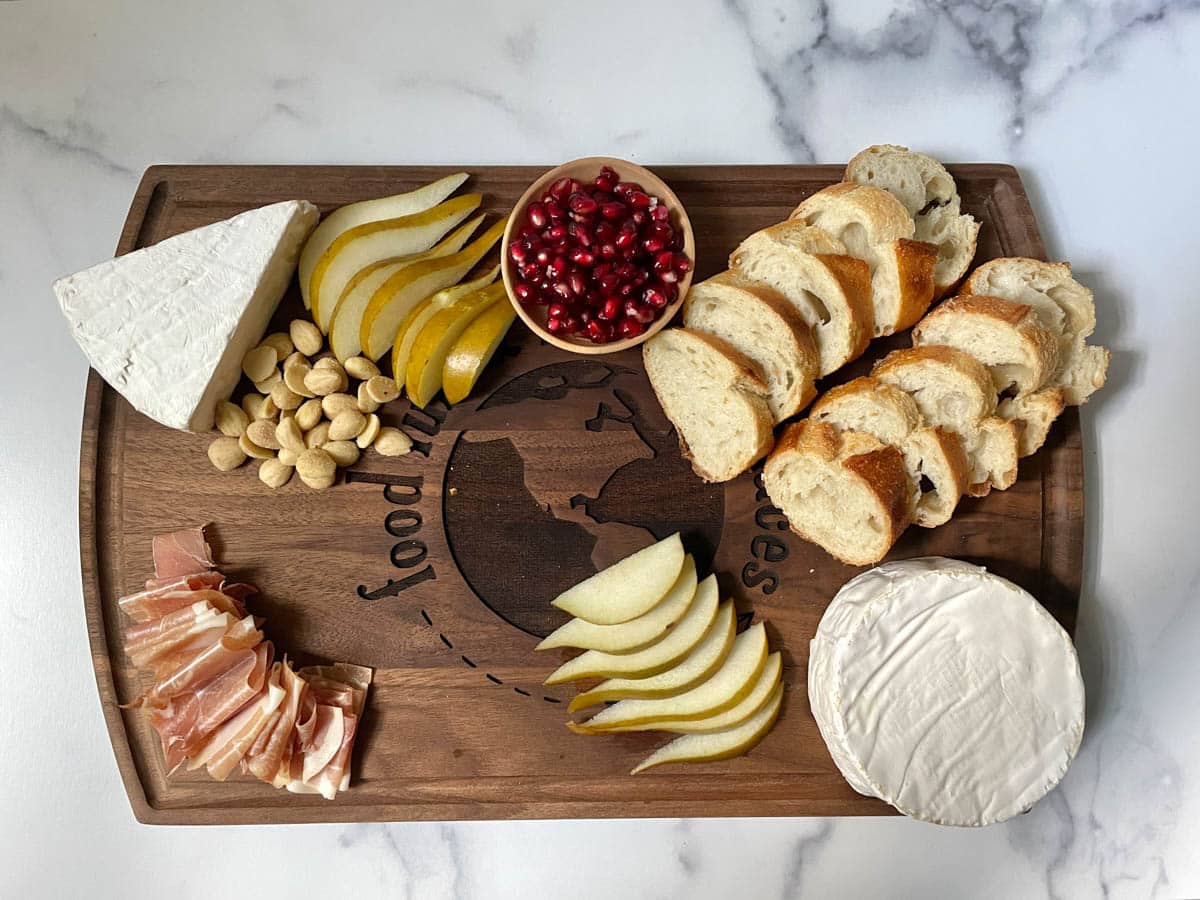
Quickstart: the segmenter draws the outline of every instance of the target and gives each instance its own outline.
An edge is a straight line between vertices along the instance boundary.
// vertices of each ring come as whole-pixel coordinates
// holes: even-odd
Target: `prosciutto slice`
[[[271,642],[264,642],[237,660],[233,666],[202,686],[173,700],[165,708],[153,710],[150,714],[151,724],[159,734],[169,770],[173,770],[186,758],[199,749],[214,730],[252,701],[263,689],[273,657]]]
[[[204,537],[203,528],[193,528],[153,537],[152,548],[156,578],[168,578],[202,572],[214,567],[211,550]]]
[[[158,618],[193,602],[189,595],[196,591],[204,589],[217,589],[225,579],[218,571],[166,579],[153,579],[147,582],[146,589],[120,598],[118,604],[121,611],[136,622],[145,622]]]
[[[290,660],[274,661],[274,648],[261,631],[263,620],[247,612],[246,600],[258,592],[253,585],[230,581],[216,570],[201,528],[155,537],[153,547],[156,576],[146,582],[145,589],[121,598],[118,605],[133,623],[123,630],[124,645],[132,663],[153,673],[152,686],[126,707],[142,707],[160,739],[169,772],[186,761],[190,770],[205,768],[214,779],[225,780],[239,767],[266,782],[300,793],[318,793],[330,800],[349,785],[353,743],[361,721],[373,670],[343,663],[295,670]]]

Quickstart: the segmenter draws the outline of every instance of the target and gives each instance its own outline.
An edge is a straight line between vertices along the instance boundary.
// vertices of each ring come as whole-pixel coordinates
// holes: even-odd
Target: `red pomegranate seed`
[[[568,307],[559,301],[548,306],[547,313],[548,317],[555,318],[564,318],[570,314]]]
[[[599,318],[606,321],[610,321],[615,319],[620,315],[622,307],[622,302],[620,298],[616,296],[609,296],[605,300],[603,305],[598,313]]]
[[[622,219],[626,215],[627,207],[619,201],[611,201],[603,204],[600,208],[600,214],[604,219],[613,221]]]
[[[646,238],[646,239],[641,243],[646,252],[653,254],[657,253],[662,250],[665,245],[661,239],[655,237]]]
[[[552,255],[550,250],[544,248],[537,251],[534,258],[537,264],[541,266],[545,266],[549,264],[552,258]]]
[[[673,237],[674,231],[669,225],[654,220],[650,225],[649,234],[662,240],[666,243]]]
[[[684,237],[682,232],[677,232],[672,239],[670,246],[672,250],[677,252],[682,250],[684,245]]]
[[[582,247],[576,247],[571,253],[571,262],[577,265],[583,265],[590,266],[595,265],[596,258],[589,252]]]
[[[601,276],[598,281],[598,285],[601,291],[611,292],[617,288],[621,282],[621,278],[616,273],[610,272]]]
[[[645,332],[645,326],[635,319],[627,317],[621,320],[619,326],[619,332],[622,338],[633,338],[639,336]]]
[[[591,229],[585,224],[577,223],[573,223],[568,227],[570,236],[574,238],[579,245],[583,247],[590,247],[593,242],[593,235]]]
[[[641,185],[634,182],[619,182],[614,189],[614,192],[619,196],[625,195],[635,191],[642,191]]]
[[[634,319],[642,324],[648,324],[655,319],[657,314],[654,309],[640,303],[634,298],[629,298],[624,301],[623,310],[625,317]]]
[[[572,271],[568,277],[568,282],[571,289],[575,295],[580,296],[584,294],[587,286],[586,281],[583,275],[577,271]]]
[[[600,242],[612,242],[618,233],[615,227],[611,222],[603,221],[596,225],[595,232],[595,239]]]
[[[686,255],[679,253],[675,253],[673,267],[676,272],[680,274],[686,274],[691,268],[691,262]]]
[[[653,270],[658,273],[669,271],[673,268],[674,260],[674,255],[669,251],[663,251],[655,255],[655,259],[653,265]]]
[[[509,253],[511,258],[519,265],[525,260],[527,253],[527,249],[521,240],[514,240],[509,246]]]
[[[651,214],[652,218],[659,222],[666,222],[669,218],[669,208],[664,204],[660,203],[652,209]]]
[[[629,204],[636,209],[644,210],[649,208],[651,204],[651,198],[643,191],[639,189],[638,190],[630,191],[627,198]]]
[[[580,192],[571,195],[568,204],[572,212],[582,216],[589,216],[594,214],[598,210],[598,205],[592,197]]]
[[[526,212],[526,216],[530,224],[534,227],[539,229],[544,228],[549,220],[547,214],[545,206],[539,202],[535,202],[530,204]]]
[[[571,178],[563,177],[554,182],[549,189],[549,193],[556,199],[561,200],[565,198],[570,192]]]
[[[622,228],[618,233],[615,240],[616,246],[623,249],[632,246],[636,241],[636,230]]]
[[[555,334],[564,331],[564,319],[560,317],[551,316],[547,318],[546,327],[550,333]]]
[[[631,282],[627,282],[620,285],[618,289],[618,294],[623,297],[629,297],[634,295],[638,287]]]
[[[550,222],[556,224],[562,222],[565,217],[565,212],[564,207],[558,202],[553,200],[544,204],[547,217]]]
[[[521,281],[514,285],[514,292],[520,301],[527,302],[534,297],[534,290],[528,283]]]
[[[562,239],[568,236],[568,228],[563,224],[559,223],[546,228],[542,233],[542,238],[547,241],[554,242]]]
[[[602,258],[611,260],[617,256],[617,247],[612,243],[605,243],[600,245],[599,252]]]
[[[578,318],[574,316],[568,316],[563,320],[562,331],[567,334],[573,334],[578,332],[580,327],[580,322]]]
[[[519,271],[523,279],[528,282],[536,283],[540,275],[540,268],[535,264],[529,263],[520,267]]]
[[[676,285],[672,283],[662,283],[659,287],[660,290],[664,295],[667,298],[668,304],[674,302],[678,295],[678,289]]]
[[[600,173],[594,181],[594,185],[601,190],[607,192],[611,192],[619,182],[619,177],[616,172],[609,167],[606,166],[601,168]]]
[[[564,300],[569,300],[572,295],[569,285],[564,281],[554,282],[552,286],[552,291]]]
[[[643,297],[644,302],[655,309],[663,309],[669,304],[665,294],[659,288],[651,287],[644,290]]]
[[[659,278],[661,282],[672,284],[676,283],[679,279],[679,274],[673,268],[659,273]]]
[[[556,256],[548,266],[548,276],[556,279],[560,279],[566,274],[567,268],[567,264],[566,259],[562,256]]]
[[[631,216],[631,219],[637,227],[641,228],[649,220],[646,211],[642,210],[635,210]]]
[[[612,325],[594,319],[587,324],[587,333],[590,339],[596,343],[607,343],[612,339],[613,333]]]

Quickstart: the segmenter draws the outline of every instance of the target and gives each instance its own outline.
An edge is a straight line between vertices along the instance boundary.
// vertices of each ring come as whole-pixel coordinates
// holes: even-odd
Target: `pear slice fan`
[[[576,696],[568,708],[571,712],[615,700],[586,721],[566,723],[578,734],[602,734],[635,731],[666,731],[681,735],[638,764],[632,774],[666,763],[714,761],[741,755],[757,744],[771,729],[781,709],[783,692],[781,653],[769,651],[765,626],[759,622],[738,635],[733,601],[720,602],[715,575],[698,581],[695,564],[676,533],[614,564],[559,596],[553,604],[577,616],[543,640],[537,650],[572,647],[586,651],[561,665],[546,680],[546,685],[599,677],[607,679]]]

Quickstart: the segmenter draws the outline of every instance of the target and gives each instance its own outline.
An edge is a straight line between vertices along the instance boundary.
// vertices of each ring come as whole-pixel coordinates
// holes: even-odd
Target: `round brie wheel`
[[[980,567],[952,559],[931,557],[883,564],[848,581],[829,604],[810,647],[808,686],[811,709],[836,765],[855,791],[882,799],[912,818],[945,825],[980,826],[1000,822],[1027,810],[1059,783],[1080,746],[1084,725],[1084,688],[1071,638],[1029,593]]]

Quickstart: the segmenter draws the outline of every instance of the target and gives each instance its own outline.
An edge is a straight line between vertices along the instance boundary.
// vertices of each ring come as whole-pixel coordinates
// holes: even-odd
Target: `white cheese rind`
[[[961,561],[929,558],[885,564],[850,581],[829,605],[811,645],[809,675],[810,705],[835,762],[856,791],[881,798],[912,817],[942,824],[976,826],[1002,821],[1029,808],[1060,781],[1082,740],[1085,696],[1075,653],[1069,637],[1033,597],[1010,582]]]
[[[54,290],[74,337],[98,373],[140,412],[169,427],[193,431],[211,430],[216,403],[229,396],[239,380],[241,359],[261,338],[292,277],[302,245],[316,223],[319,210],[308,201],[296,200],[273,204],[166,239],[154,245],[99,264],[55,283]]]

